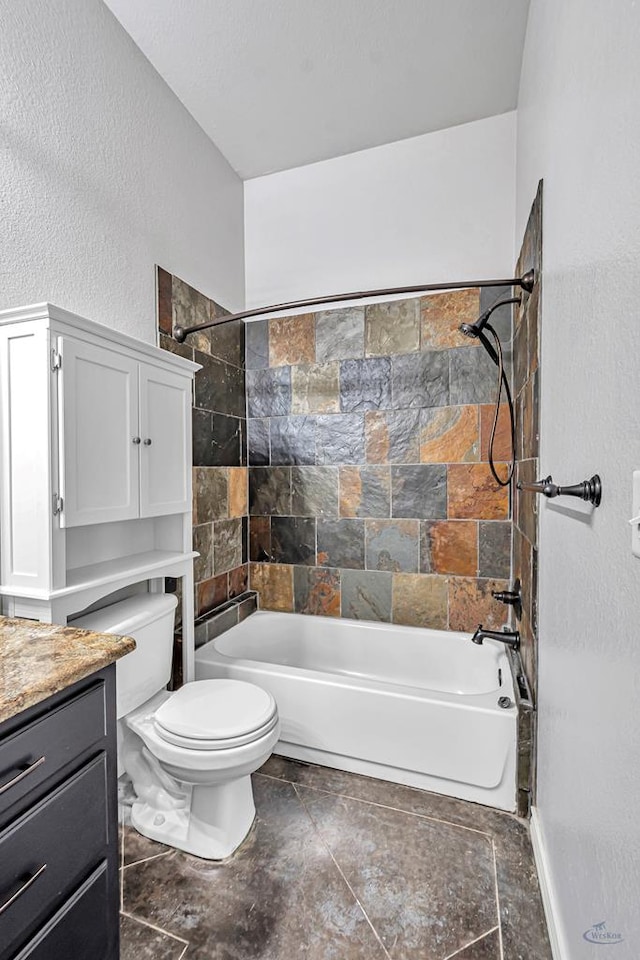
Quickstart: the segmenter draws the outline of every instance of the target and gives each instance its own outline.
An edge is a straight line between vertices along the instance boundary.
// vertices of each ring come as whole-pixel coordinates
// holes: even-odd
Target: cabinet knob
[[[152,444],[152,439],[150,438],[145,438],[143,442],[144,444],[144,445],[148,446]]]
[[[141,438],[137,436],[134,436],[132,439],[133,444],[137,445],[140,444],[141,440]]]

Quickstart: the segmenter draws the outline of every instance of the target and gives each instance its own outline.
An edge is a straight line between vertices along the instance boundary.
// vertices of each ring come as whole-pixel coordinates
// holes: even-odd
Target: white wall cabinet
[[[125,588],[161,589],[163,577],[183,578],[183,627],[186,677],[192,672],[193,593],[191,503],[191,413],[193,380],[198,364],[46,304],[0,312],[0,598],[4,614],[61,623],[108,595]]]
[[[58,375],[62,420],[60,430],[64,454],[61,466],[62,525],[66,527],[179,513],[189,510],[189,484],[185,468],[190,452],[188,439],[191,410],[191,379],[149,363],[141,362],[94,344],[62,336],[59,343],[60,370]]]

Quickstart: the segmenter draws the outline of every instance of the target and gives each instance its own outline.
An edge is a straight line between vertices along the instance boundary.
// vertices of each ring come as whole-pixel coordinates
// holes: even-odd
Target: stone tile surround
[[[491,589],[503,589],[510,575],[511,531],[509,495],[492,479],[486,459],[496,385],[495,368],[479,345],[458,333],[459,323],[472,321],[505,290],[471,290],[247,323],[246,330],[250,544],[250,585],[258,591],[262,608],[467,630],[480,623],[496,628],[506,621],[505,609],[491,598]],[[500,412],[496,449],[501,458],[509,457],[509,421],[505,405]],[[495,315],[509,360],[511,318]]]

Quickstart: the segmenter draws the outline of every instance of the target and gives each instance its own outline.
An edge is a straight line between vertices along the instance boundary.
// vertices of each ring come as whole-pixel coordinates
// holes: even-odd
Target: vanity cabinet
[[[116,747],[115,665],[111,665],[31,708],[0,724],[0,960],[118,960],[118,910],[119,906]]]
[[[198,364],[46,303],[0,312],[0,586],[2,614],[62,624],[103,598],[135,584],[146,583],[149,590],[162,590],[165,577],[182,579],[183,668],[185,679],[193,678],[193,562],[191,506],[191,419],[193,380]]]

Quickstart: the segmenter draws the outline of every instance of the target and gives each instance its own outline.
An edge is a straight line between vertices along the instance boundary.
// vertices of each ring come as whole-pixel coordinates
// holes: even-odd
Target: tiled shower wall
[[[475,289],[249,323],[246,329],[251,587],[259,592],[262,608],[321,615],[368,619],[465,631],[477,626],[500,627],[507,618],[505,609],[491,597],[491,590],[505,588],[510,574],[511,527],[508,490],[494,483],[486,458],[496,386],[496,369],[476,341],[465,338],[457,331],[461,322],[474,322],[482,310],[508,291]],[[496,460],[509,458],[508,411],[501,409]],[[511,333],[509,308],[493,315],[508,352]]]
[[[193,547],[200,555],[194,564],[196,618],[200,617],[230,600],[246,592],[248,577],[248,532],[246,442],[246,405],[244,359],[244,323],[237,321],[194,334],[185,344],[178,344],[171,336],[172,326],[197,324],[227,313],[223,308],[176,277],[158,267],[157,274],[157,290],[159,341],[161,347],[201,364],[202,368],[196,375],[193,419]]]

